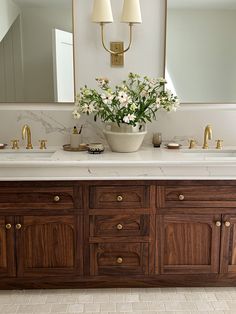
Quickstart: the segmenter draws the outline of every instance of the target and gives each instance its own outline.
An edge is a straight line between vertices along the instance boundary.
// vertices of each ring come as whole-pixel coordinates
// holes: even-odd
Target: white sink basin
[[[0,151],[0,161],[22,161],[26,160],[30,161],[39,160],[50,160],[55,152],[55,150],[49,150],[51,149],[43,150],[36,149],[32,150],[15,150],[5,149]]]
[[[186,155],[186,156],[195,158],[200,157],[202,157],[206,159],[213,158],[226,158],[224,157],[236,158],[236,150],[234,149],[222,149],[224,150],[210,149],[205,150],[201,149],[182,149],[181,152]]]

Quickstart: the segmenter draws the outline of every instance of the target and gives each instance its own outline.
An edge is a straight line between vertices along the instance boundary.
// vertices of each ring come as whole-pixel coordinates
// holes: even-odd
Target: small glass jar
[[[162,142],[162,134],[159,132],[153,134],[153,138],[152,142],[154,147],[160,147]]]

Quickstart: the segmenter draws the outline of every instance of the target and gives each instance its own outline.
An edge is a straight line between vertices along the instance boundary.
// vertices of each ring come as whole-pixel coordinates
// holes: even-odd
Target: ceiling
[[[21,8],[28,7],[56,7],[54,6],[65,8],[71,8],[72,4],[72,0],[11,0]]]
[[[214,10],[223,9],[227,10],[232,9],[236,9],[236,0],[167,0],[168,4],[168,8],[179,9],[212,9]]]

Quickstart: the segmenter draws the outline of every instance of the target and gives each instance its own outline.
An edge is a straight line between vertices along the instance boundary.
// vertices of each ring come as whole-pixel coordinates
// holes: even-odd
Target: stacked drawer
[[[116,185],[114,186],[90,186],[89,214],[90,228],[90,247],[91,273],[92,275],[149,274],[149,253],[151,238],[150,229],[150,187],[143,185]]]

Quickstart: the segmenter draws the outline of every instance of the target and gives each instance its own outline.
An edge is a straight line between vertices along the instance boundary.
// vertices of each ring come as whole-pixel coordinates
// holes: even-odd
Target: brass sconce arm
[[[105,44],[104,33],[104,24],[106,23],[100,23],[101,28],[101,32],[102,44],[105,50],[109,53],[113,55],[118,55],[123,54],[129,50],[131,46],[133,37],[133,23],[129,23],[129,44],[127,48],[122,51],[116,52],[111,50],[107,48]]]

